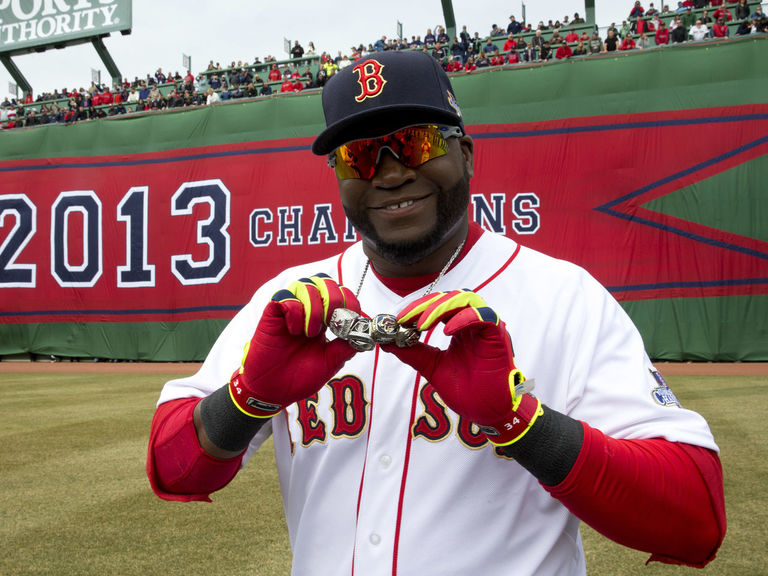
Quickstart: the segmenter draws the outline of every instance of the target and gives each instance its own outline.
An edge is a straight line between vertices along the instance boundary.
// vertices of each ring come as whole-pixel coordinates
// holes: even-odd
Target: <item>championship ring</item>
[[[354,322],[357,320],[358,316],[355,312],[345,308],[338,308],[333,311],[329,324],[329,328],[332,333],[339,338],[343,339],[347,339]]]
[[[394,343],[399,347],[411,347],[419,338],[419,332],[412,328],[405,328],[399,325],[395,316],[390,314],[380,314],[371,319],[359,315],[351,310],[343,308],[338,308],[333,311],[328,326],[331,332],[337,337],[348,341],[353,348],[359,351],[368,351],[373,349],[377,343],[382,344]]]
[[[372,326],[372,336],[375,342],[383,344],[394,342],[399,328],[396,317],[390,314],[379,314],[374,317],[371,322]]]
[[[366,351],[373,350],[376,343],[372,335],[372,321],[359,315],[352,325],[346,338],[352,347],[359,351]]]

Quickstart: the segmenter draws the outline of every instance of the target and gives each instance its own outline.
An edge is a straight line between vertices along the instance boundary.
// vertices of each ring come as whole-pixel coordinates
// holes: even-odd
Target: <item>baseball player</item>
[[[586,565],[578,529],[581,520],[620,544],[648,552],[651,560],[702,567],[714,558],[726,529],[721,468],[716,444],[703,417],[682,407],[644,351],[640,335],[616,301],[583,268],[545,256],[468,221],[469,184],[473,173],[473,148],[448,78],[435,60],[424,54],[383,52],[340,71],[323,89],[323,107],[327,126],[312,145],[336,173],[343,210],[363,239],[334,257],[289,269],[262,285],[222,333],[197,375],[166,383],[152,424],[147,471],[155,493],[170,500],[205,500],[228,482],[272,433],[293,558],[293,575],[585,575]]]

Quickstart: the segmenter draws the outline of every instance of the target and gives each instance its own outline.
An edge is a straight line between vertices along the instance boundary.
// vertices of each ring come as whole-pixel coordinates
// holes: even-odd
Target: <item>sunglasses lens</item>
[[[448,149],[448,144],[437,126],[421,126],[406,128],[381,138],[358,140],[343,145],[334,152],[336,173],[339,179],[357,178],[362,179],[370,179],[374,176],[382,148],[388,148],[398,159],[402,164],[410,168],[415,168],[430,160],[445,155]]]

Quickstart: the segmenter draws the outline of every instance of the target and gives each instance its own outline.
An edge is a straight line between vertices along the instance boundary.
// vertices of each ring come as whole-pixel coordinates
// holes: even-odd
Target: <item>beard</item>
[[[362,211],[356,212],[347,209],[346,214],[348,220],[368,243],[372,244],[376,252],[389,262],[401,266],[408,266],[416,263],[433,253],[436,249],[440,247],[457,225],[467,213],[469,201],[469,174],[465,166],[463,176],[452,186],[447,189],[442,189],[437,192],[437,202],[438,210],[435,225],[418,238],[400,242],[389,242],[382,239],[376,231],[366,212]]]

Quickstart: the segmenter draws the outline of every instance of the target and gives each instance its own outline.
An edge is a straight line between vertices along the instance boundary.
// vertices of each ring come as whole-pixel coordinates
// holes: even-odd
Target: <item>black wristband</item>
[[[510,445],[500,447],[504,454],[514,459],[546,486],[555,486],[564,480],[572,468],[580,452],[583,441],[583,428],[579,421],[542,405],[543,413],[522,439]]]
[[[227,451],[238,452],[245,450],[252,438],[269,418],[256,418],[245,415],[236,407],[230,396],[228,384],[213,392],[213,393],[200,402],[200,416],[206,434],[211,442],[217,447]]]

